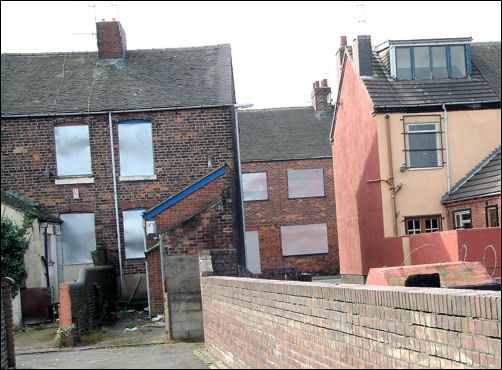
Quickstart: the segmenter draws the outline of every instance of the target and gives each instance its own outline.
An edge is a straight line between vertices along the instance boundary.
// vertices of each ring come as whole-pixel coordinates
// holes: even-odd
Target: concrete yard
[[[215,368],[221,368],[205,350],[203,342],[171,342],[166,339],[165,328],[161,320],[156,320],[149,319],[144,311],[120,312],[120,319],[113,324],[100,327],[84,336],[82,345],[71,348],[58,348],[52,343],[57,329],[57,324],[47,324],[29,327],[22,331],[17,331],[15,335],[16,357],[16,367],[20,369],[63,368],[115,368],[120,369],[141,368],[188,369]]]

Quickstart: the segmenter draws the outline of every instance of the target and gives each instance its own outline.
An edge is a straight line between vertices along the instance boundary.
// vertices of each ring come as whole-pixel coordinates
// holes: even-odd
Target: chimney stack
[[[329,113],[333,110],[333,106],[331,104],[331,89],[328,85],[327,79],[323,79],[320,85],[318,80],[313,83],[313,90],[311,94],[312,104],[314,108],[316,114],[324,112],[329,112]]]
[[[103,21],[96,23],[97,35],[97,44],[98,48],[99,62],[101,65],[106,64],[113,64],[119,61],[123,61],[125,57],[126,47],[126,39],[125,32],[119,21]]]
[[[352,52],[353,50],[353,59],[355,68],[357,73],[360,77],[373,75],[372,62],[372,57],[371,36],[367,35],[363,35],[361,36],[357,36],[353,43]]]
[[[337,86],[339,85],[341,73],[343,59],[345,54],[345,49],[347,45],[347,36],[340,36],[340,46],[336,54],[336,61],[337,81]]]

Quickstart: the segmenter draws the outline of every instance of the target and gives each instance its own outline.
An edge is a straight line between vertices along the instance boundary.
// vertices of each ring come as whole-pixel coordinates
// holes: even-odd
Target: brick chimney
[[[327,79],[323,79],[319,85],[319,81],[315,81],[313,85],[313,90],[311,93],[312,104],[316,113],[326,112],[330,112],[333,110],[333,106],[331,104],[331,89],[332,88],[328,87]]]
[[[357,37],[353,42],[353,47],[352,47],[354,66],[358,75],[362,77],[365,76],[373,76],[372,61],[372,57],[371,36],[367,35],[362,35]]]
[[[336,61],[337,81],[337,85],[338,87],[340,81],[343,58],[345,53],[345,49],[347,45],[347,36],[340,36],[340,46],[336,54]]]
[[[126,35],[119,21],[103,21],[96,23],[97,35],[97,41],[99,60],[100,64],[112,64],[121,61],[125,58],[126,46]]]

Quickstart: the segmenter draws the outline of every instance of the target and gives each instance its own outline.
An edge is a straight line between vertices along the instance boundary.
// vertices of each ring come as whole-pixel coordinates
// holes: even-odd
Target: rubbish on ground
[[[131,313],[136,311],[132,309],[128,309],[130,310],[124,310],[121,312],[126,313]]]
[[[126,328],[125,327],[124,332],[134,331],[137,330],[137,327],[133,327],[135,328]]]
[[[163,319],[164,315],[157,315],[156,317],[152,318],[152,321],[158,321],[162,319]]]

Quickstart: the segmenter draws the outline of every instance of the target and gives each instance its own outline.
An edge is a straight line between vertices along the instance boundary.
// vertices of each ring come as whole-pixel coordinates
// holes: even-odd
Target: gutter
[[[1,118],[12,118],[37,117],[60,116],[65,116],[88,115],[114,114],[127,113],[138,113],[147,112],[164,111],[179,110],[198,109],[207,108],[228,107],[232,107],[232,104],[220,104],[216,105],[208,105],[186,106],[181,107],[177,106],[173,107],[153,108],[134,109],[128,110],[117,110],[95,111],[70,112],[64,113],[49,113],[27,114],[15,114],[11,115],[7,114],[2,114]]]

